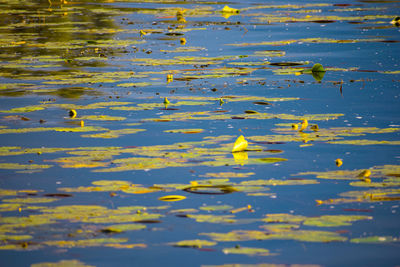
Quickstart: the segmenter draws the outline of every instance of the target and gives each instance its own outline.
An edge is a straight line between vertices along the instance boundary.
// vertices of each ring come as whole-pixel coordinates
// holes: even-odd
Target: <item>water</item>
[[[66,1],[2,2],[0,69],[0,138],[1,256],[5,266],[26,266],[46,262],[69,266],[79,263],[94,266],[249,266],[292,264],[331,266],[393,266],[398,264],[399,214],[399,77],[399,27],[390,23],[399,13],[398,2],[352,1],[346,4],[311,1],[285,3],[265,1],[200,2],[176,1],[85,1],[77,3]],[[234,142],[242,134],[249,144],[245,152],[231,153]],[[308,120],[308,127],[302,132],[292,128],[293,123],[299,127],[304,118]],[[325,72],[310,72],[316,63],[322,64]],[[172,195],[173,201],[164,201],[159,198]],[[235,9],[222,11],[225,5]],[[69,116],[71,110],[76,110],[76,116]],[[341,159],[342,165],[336,166],[336,159]],[[170,103],[164,106],[165,96]]]

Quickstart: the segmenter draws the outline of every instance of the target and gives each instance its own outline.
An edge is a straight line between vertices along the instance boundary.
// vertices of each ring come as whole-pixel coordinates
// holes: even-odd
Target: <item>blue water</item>
[[[324,1],[328,5],[296,8],[280,7],[246,10],[224,19],[220,12],[225,5],[239,9],[264,5],[282,5],[280,1],[187,2],[183,1],[138,3],[127,1],[94,1],[54,3],[49,7],[46,1],[30,1],[31,7],[2,2],[3,9],[11,11],[0,21],[2,45],[0,75],[1,84],[30,83],[32,88],[0,89],[0,110],[39,104],[50,99],[54,104],[85,105],[100,102],[161,103],[166,96],[177,110],[165,110],[162,106],[149,110],[123,111],[106,108],[77,110],[79,115],[105,115],[127,117],[124,121],[85,121],[85,126],[97,126],[112,129],[139,128],[147,131],[106,139],[80,137],[87,133],[43,132],[0,135],[0,147],[15,146],[25,148],[128,147],[141,146],[170,145],[180,142],[200,142],[206,137],[231,136],[229,143],[242,133],[246,137],[276,134],[277,123],[299,123],[295,120],[272,119],[176,120],[161,122],[142,120],[183,112],[224,111],[231,116],[244,115],[244,110],[301,116],[309,114],[344,114],[335,120],[309,121],[323,129],[338,127],[400,128],[399,84],[399,28],[389,22],[399,14],[400,7],[397,2],[349,1],[347,7]],[[286,180],[292,178],[314,179],[320,183],[310,185],[266,186],[275,197],[249,195],[243,192],[219,195],[193,194],[181,190],[143,194],[126,194],[118,191],[116,197],[110,197],[110,192],[72,193],[72,197],[62,198],[55,202],[35,205],[53,207],[67,205],[100,205],[112,209],[125,206],[171,206],[156,212],[163,215],[158,223],[148,223],[146,229],[109,235],[95,231],[92,238],[127,238],[129,244],[144,243],[146,248],[128,248],[120,249],[101,246],[65,248],[53,246],[35,248],[35,244],[51,240],[70,240],[69,234],[77,229],[98,228],[97,224],[63,221],[38,227],[22,228],[18,234],[33,235],[27,249],[1,249],[2,266],[29,266],[35,263],[76,259],[90,266],[193,266],[235,264],[254,266],[258,264],[314,264],[324,266],[395,266],[399,264],[399,200],[316,205],[316,200],[337,199],[342,192],[375,189],[350,186],[351,180],[318,179],[313,175],[297,176],[298,172],[375,169],[380,165],[399,165],[398,145],[345,145],[314,141],[303,147],[300,141],[260,144],[264,150],[282,150],[280,154],[248,152],[249,158],[278,157],[288,160],[274,164],[232,164],[224,166],[184,166],[110,172],[91,172],[102,168],[65,168],[51,160],[72,155],[64,152],[0,156],[0,163],[50,164],[55,166],[38,172],[22,173],[12,169],[0,169],[0,188],[15,190],[27,189],[40,190],[36,198],[48,193],[62,193],[58,188],[86,186],[97,180],[123,180],[149,187],[156,184],[188,184],[195,180],[202,180],[206,173],[231,172],[256,174],[246,178],[231,178],[230,182],[238,183],[247,180],[270,179]],[[169,243],[183,240],[212,239],[199,233],[225,233],[236,230],[261,231],[262,221],[248,221],[242,224],[197,222],[193,219],[177,216],[172,210],[195,208],[201,214],[230,215],[229,211],[207,213],[198,208],[205,205],[230,205],[235,208],[251,206],[254,212],[245,211],[234,214],[235,219],[261,219],[267,214],[286,213],[310,217],[328,215],[366,215],[374,218],[352,222],[350,226],[328,227],[300,226],[300,230],[319,230],[337,232],[349,240],[341,242],[310,242],[291,240],[260,240],[221,242],[207,249],[173,247]],[[273,71],[281,67],[269,65],[238,67],[252,68],[248,74],[216,78],[207,77],[186,81],[178,80],[188,73],[196,75],[211,69],[237,66],[231,62],[310,62],[291,68],[310,68],[318,62],[328,69],[320,83],[308,74],[277,75]],[[69,122],[68,109],[56,107],[27,113],[0,113],[0,125],[11,129],[43,127],[79,127]],[[128,71],[149,76],[142,78],[116,78],[113,82],[98,82],[94,80],[77,84],[51,85],[46,83],[55,71],[82,71],[82,77],[88,73]],[[251,96],[273,98],[299,97],[297,101],[274,102],[270,105],[256,105],[251,101],[227,101],[221,107],[215,99],[211,105],[174,106],[177,97],[212,97],[216,99],[230,95]],[[249,56],[211,63],[178,65],[173,64],[146,66],[135,64],[134,58],[171,59],[178,56],[198,57]],[[77,48],[37,47],[52,42],[69,45],[71,40],[91,43],[102,40],[133,40],[146,42],[121,47],[105,45],[93,55],[93,47],[83,45]],[[74,65],[64,60],[61,65],[47,68],[15,67],[21,57],[29,57],[34,61],[43,55],[54,55],[79,62]],[[273,21],[259,21],[258,16],[268,15],[295,18],[310,16],[340,16],[329,23]],[[268,249],[274,256],[258,256],[223,254],[222,249],[236,246]],[[395,132],[348,137],[343,140],[363,139],[384,141],[399,141],[399,130]],[[349,239],[373,236],[392,236],[395,242],[358,244],[350,243]],[[184,15],[186,22],[179,36],[166,35],[168,28],[177,28],[176,13],[177,8],[188,9]],[[93,89],[74,98],[52,92],[56,88],[88,87]],[[37,215],[41,211],[29,210],[1,211],[1,217]],[[104,65],[90,65],[78,59],[83,56],[97,56],[100,52],[108,60],[99,60]],[[283,57],[253,57],[254,51],[277,50],[285,52]],[[387,19],[374,17],[353,24],[339,17],[386,15]],[[351,40],[347,43],[300,42],[307,38]],[[185,200],[174,202],[161,202],[158,198],[169,194],[187,196]],[[194,134],[166,133],[165,130],[201,128],[204,132]],[[290,44],[237,46],[231,44],[287,41],[297,40]],[[199,47],[204,49],[194,52],[166,53],[159,50],[171,50],[182,47]],[[154,85],[123,88],[118,84],[148,82]],[[285,4],[302,5],[323,3],[318,1],[285,2]],[[4,118],[10,115],[28,116],[29,121]],[[174,82],[166,83],[166,72],[174,72]],[[17,243],[1,236],[0,246]],[[158,31],[142,36],[137,31],[142,29]],[[339,170],[335,165],[336,158],[342,158],[344,163]],[[108,161],[137,156],[121,154]],[[28,41],[10,48],[7,42]],[[44,22],[49,25],[29,27],[30,23]],[[63,30],[69,22],[73,23],[70,31]],[[186,46],[179,43],[183,36],[187,41]],[[47,92],[30,91],[30,89],[47,89]],[[142,123],[137,126],[126,126],[125,123]],[[232,153],[224,155],[234,163]],[[383,177],[373,177],[372,181],[381,181]],[[0,195],[2,201],[13,197]],[[247,79],[247,83],[239,83],[237,79]],[[202,30],[184,30],[191,28],[206,28]],[[28,195],[20,193],[17,197],[24,198]],[[167,13],[162,9],[175,9]],[[220,144],[204,146],[214,148]]]

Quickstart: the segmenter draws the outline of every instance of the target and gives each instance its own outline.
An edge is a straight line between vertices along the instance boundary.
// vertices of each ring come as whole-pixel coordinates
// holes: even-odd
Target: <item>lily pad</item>
[[[268,249],[261,248],[257,248],[245,247],[237,246],[239,247],[225,248],[222,250],[224,254],[240,254],[252,256],[266,256],[277,255],[270,252]]]
[[[217,242],[210,241],[197,239],[195,240],[184,240],[172,243],[169,244],[176,247],[186,247],[199,248],[213,246],[217,244]]]

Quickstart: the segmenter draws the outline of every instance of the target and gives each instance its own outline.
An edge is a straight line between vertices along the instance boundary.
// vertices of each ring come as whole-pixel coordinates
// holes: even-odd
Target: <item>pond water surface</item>
[[[400,264],[400,169],[399,158],[400,106],[399,25],[394,19],[400,15],[399,1],[273,1],[103,1],[24,1],[1,1],[0,39],[0,254],[3,266],[297,266],[395,266]]]

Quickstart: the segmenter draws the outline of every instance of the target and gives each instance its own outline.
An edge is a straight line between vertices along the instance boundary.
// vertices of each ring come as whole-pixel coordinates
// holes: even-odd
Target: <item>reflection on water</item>
[[[21,1],[1,1],[0,37],[0,255],[8,265],[25,266],[41,262],[69,266],[132,266],[181,266],[183,262],[196,266],[251,266],[293,264],[318,266],[341,265],[392,266],[398,262],[399,220],[400,169],[398,150],[400,129],[399,80],[399,29],[393,21],[400,11],[397,2],[353,1],[343,4],[310,1],[288,3],[257,1],[214,2],[210,1],[67,1],[63,0]]]

